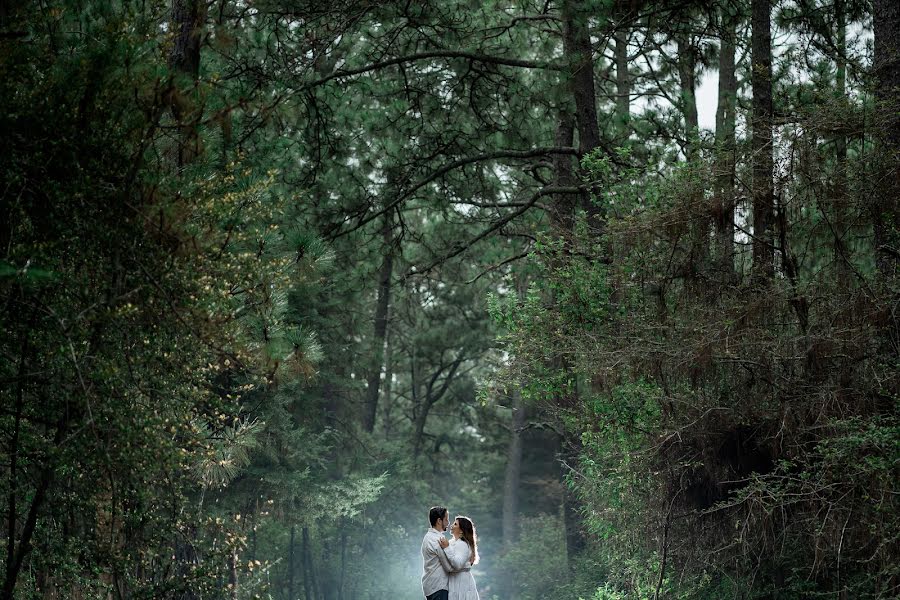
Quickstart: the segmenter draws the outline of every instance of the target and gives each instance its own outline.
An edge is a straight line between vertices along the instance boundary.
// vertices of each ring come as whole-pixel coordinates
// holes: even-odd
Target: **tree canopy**
[[[483,600],[625,600],[675,598],[895,598],[900,592],[900,412],[900,221],[900,8],[891,0],[718,0],[714,2],[626,0],[352,2],[214,0],[0,1],[0,357],[0,559],[2,600],[85,598],[334,600],[421,597],[419,546],[431,505],[474,519],[482,561],[473,569]]]

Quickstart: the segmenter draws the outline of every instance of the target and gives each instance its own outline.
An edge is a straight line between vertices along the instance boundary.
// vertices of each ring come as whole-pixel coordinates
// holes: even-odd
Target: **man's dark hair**
[[[435,506],[430,509],[429,514],[429,518],[430,524],[433,528],[436,522],[436,521],[440,519],[448,512],[447,508],[439,506]]]

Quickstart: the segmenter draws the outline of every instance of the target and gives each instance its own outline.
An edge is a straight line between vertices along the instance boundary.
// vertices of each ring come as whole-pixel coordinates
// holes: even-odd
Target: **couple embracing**
[[[448,510],[444,507],[432,507],[429,512],[430,529],[425,534],[422,545],[423,565],[422,587],[426,600],[479,600],[474,578],[469,570],[478,562],[477,539],[474,524],[468,517],[458,516],[450,523]],[[453,540],[448,542],[444,535],[449,526]]]

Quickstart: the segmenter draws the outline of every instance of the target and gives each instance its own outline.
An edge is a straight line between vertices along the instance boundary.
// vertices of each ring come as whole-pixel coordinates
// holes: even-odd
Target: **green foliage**
[[[897,282],[876,259],[895,251],[893,158],[878,132],[891,123],[866,87],[866,44],[841,35],[869,19],[867,3],[779,6],[775,20],[787,33],[775,61],[776,135],[775,277],[751,279],[754,182],[746,6],[647,5],[632,15],[612,0],[576,2],[163,2],[51,0],[0,8],[0,223],[0,496],[4,497],[3,576],[13,569],[14,598],[254,598],[419,598],[419,548],[427,507],[438,503],[476,519],[483,559],[474,572],[483,598],[563,599],[893,597],[898,582]],[[735,139],[688,130],[689,79],[716,68],[726,13],[738,15]],[[592,67],[601,140],[576,160],[571,147],[586,144],[583,117],[573,75]],[[580,65],[566,40],[572,13],[588,28],[593,60]],[[625,81],[610,58],[616,37],[627,40]],[[198,71],[178,66],[199,40]],[[502,546],[510,525],[520,527],[518,544]],[[375,423],[362,419],[374,397]],[[177,21],[193,7],[198,21]]]
[[[240,473],[250,462],[250,452],[258,446],[258,436],[263,424],[258,421],[250,421],[246,420],[235,420],[234,425],[227,425],[219,430],[217,434],[212,432],[206,435],[212,441],[208,456],[202,457],[194,468],[201,485],[204,489],[224,487]]]
[[[220,582],[247,546],[240,519],[224,518],[211,495],[243,478],[268,437],[270,425],[254,410],[241,407],[248,400],[271,402],[268,387],[311,375],[322,353],[313,331],[286,323],[286,295],[292,286],[317,277],[329,253],[312,235],[300,236],[297,221],[286,218],[286,198],[273,192],[275,171],[261,172],[237,159],[224,166],[200,160],[180,172],[164,156],[171,154],[172,142],[159,133],[165,111],[165,40],[158,39],[158,16],[130,3],[82,7],[63,2],[17,10],[9,17],[28,31],[28,43],[4,41],[2,58],[5,143],[0,164],[7,187],[2,197],[5,254],[0,282],[4,355],[3,378],[17,384],[3,389],[1,423],[4,465],[13,465],[0,487],[15,509],[12,548],[25,567],[16,584],[16,598],[55,593],[67,597],[105,597],[114,587],[135,598],[221,592]],[[252,596],[266,583],[253,573],[254,564],[243,561],[232,569],[243,580],[242,593]],[[2,559],[14,562],[4,543]],[[369,498],[356,489],[355,503]]]
[[[558,594],[558,589],[565,584],[568,578],[568,569],[562,520],[559,515],[538,515],[527,518],[527,527],[522,533],[521,540],[505,552],[498,562],[497,567],[506,573],[509,581],[515,582],[517,595],[523,600],[534,600],[565,597]]]

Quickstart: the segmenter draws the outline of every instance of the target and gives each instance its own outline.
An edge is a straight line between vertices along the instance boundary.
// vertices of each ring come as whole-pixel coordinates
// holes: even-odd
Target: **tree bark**
[[[624,142],[629,136],[631,82],[628,66],[628,30],[620,23],[614,34],[614,48],[616,75],[616,118],[620,142]]]
[[[175,541],[175,550],[174,555],[176,576],[180,579],[185,582],[189,581],[191,574],[191,566],[199,563],[199,557],[195,546],[193,542],[196,538],[196,526],[189,526],[183,536],[179,535]],[[199,595],[189,588],[182,591],[177,597],[180,600],[199,600]]]
[[[897,94],[900,89],[900,4],[889,0],[874,0],[873,5],[874,37],[874,53],[873,68],[876,81],[876,96],[879,101],[887,104],[880,107],[886,120],[883,124],[886,141],[894,152],[900,147],[900,117],[896,110]]]
[[[347,558],[346,554],[347,548],[347,533],[342,527],[341,531],[340,544],[341,549],[340,554],[340,559],[341,563],[337,593],[337,600],[343,600],[345,587]]]
[[[171,29],[174,33],[173,46],[168,59],[171,67],[196,79],[199,74],[201,38],[201,31],[205,14],[203,3],[198,0],[173,0],[171,14]]]
[[[734,195],[736,175],[736,136],[735,131],[736,113],[737,81],[735,72],[736,32],[737,18],[729,7],[723,8],[719,63],[718,99],[716,117],[716,197],[715,202],[716,260],[721,282],[726,286],[735,281],[734,257],[735,202]]]
[[[771,24],[771,0],[751,0],[752,28],[751,48],[752,64],[751,84],[752,88],[752,201],[753,217],[752,268],[754,281],[759,284],[771,279],[774,274],[773,216],[774,210],[773,167],[773,127]]]
[[[421,453],[422,447],[424,440],[424,430],[428,415],[430,411],[430,406],[421,406],[414,421],[414,429],[413,452],[414,457],[418,457]]]
[[[18,469],[19,447],[19,439],[24,409],[26,379],[25,374],[31,353],[29,349],[30,333],[34,328],[37,312],[37,308],[33,306],[29,320],[28,326],[20,330],[21,344],[17,377],[19,381],[16,394],[13,431],[9,446],[9,465],[7,511],[7,550],[5,574],[5,581],[11,581],[15,578],[13,573],[16,555],[17,511],[17,499],[19,479]]]
[[[310,545],[311,545],[308,527],[304,526],[301,532],[302,547],[303,579],[305,600],[313,600],[318,596],[317,589],[317,584],[313,566]]]
[[[843,242],[847,232],[847,182],[846,171],[848,155],[846,134],[840,132],[835,139],[835,181],[833,193],[833,213],[834,217],[833,230],[834,244],[833,253],[836,275],[836,282],[839,289],[846,289],[850,281],[849,246]],[[840,103],[846,102],[846,14],[844,0],[835,0],[834,5],[837,39],[835,44],[837,51],[835,93]]]
[[[393,350],[391,329],[388,329],[386,333],[384,362],[385,368],[385,372],[383,392],[383,425],[384,435],[386,439],[390,438],[393,432],[391,422],[393,411],[392,381],[393,377]],[[389,321],[391,310],[389,306],[388,316]]]
[[[592,50],[588,25],[588,12],[578,0],[565,0],[562,5],[563,27],[563,41],[566,63],[570,71],[569,84],[575,104],[575,117],[579,139],[579,158],[584,156],[600,146],[600,133],[597,115]],[[599,232],[602,228],[602,210],[592,202],[589,193],[581,194],[581,206],[588,218],[588,224]]]
[[[517,516],[519,512],[519,491],[521,475],[522,457],[522,432],[525,422],[525,413],[519,392],[515,391],[511,394],[512,406],[512,415],[510,437],[505,474],[503,501],[502,533],[503,545],[505,549],[511,548],[518,540]]]
[[[25,559],[31,550],[31,541],[37,525],[38,516],[47,498],[48,492],[55,477],[54,465],[52,456],[48,456],[40,474],[24,523],[17,548],[13,542],[9,547],[14,550],[13,554],[7,557],[7,563],[4,581],[0,593],[0,600],[13,600],[17,580],[24,564]],[[76,416],[64,413],[57,424],[53,444],[53,449],[59,447],[65,437],[69,424]]]
[[[900,191],[900,155],[900,117],[897,98],[900,93],[900,4],[893,0],[873,0],[874,46],[873,72],[875,79],[875,96],[877,105],[878,129],[881,133],[879,141],[883,153],[882,162],[887,170],[880,178],[883,182],[872,205],[876,267],[882,279],[893,280],[898,274],[898,258],[900,254],[900,214],[898,210],[898,195]]]
[[[573,194],[557,194],[554,198],[551,216],[551,224],[558,235],[569,236],[574,226],[574,219],[577,197]],[[560,154],[556,154],[552,158],[556,178],[555,185],[559,187],[570,187],[575,185],[575,175],[572,156]],[[564,111],[560,116],[556,131],[555,138],[556,143],[563,143],[572,147],[574,140],[575,119],[571,113]]]
[[[228,576],[230,596],[231,600],[237,600],[238,596],[238,573],[237,569],[238,563],[238,558],[237,551],[235,548],[230,556],[228,562],[229,578]]]
[[[688,34],[681,32],[675,36],[678,52],[677,65],[679,76],[681,109],[684,121],[685,157],[692,169],[696,167],[699,156],[699,123],[696,99],[696,83],[697,53]],[[700,275],[706,271],[709,257],[709,233],[710,225],[709,212],[704,205],[702,193],[691,191],[687,217],[690,223],[690,254],[685,270],[688,274],[687,282],[693,295],[701,295],[706,288]]]
[[[586,547],[586,538],[582,526],[583,519],[580,508],[581,504],[575,492],[567,481],[567,476],[577,463],[580,458],[582,447],[580,436],[567,434],[561,440],[560,458],[562,463],[563,489],[563,511],[568,565],[571,570],[575,565],[574,559],[583,552]]]
[[[597,116],[592,54],[588,24],[588,12],[575,0],[564,0],[563,5],[564,31],[564,50],[570,71],[570,87],[575,103],[580,153],[585,154],[600,146],[600,134]]]
[[[585,545],[583,534],[581,530],[577,507],[577,501],[568,486],[563,481],[563,502],[567,553],[570,567],[574,566],[572,559]],[[573,235],[575,206],[572,201],[572,195],[560,194],[555,199],[551,221],[556,234],[563,239],[565,248],[571,248],[568,238]],[[576,180],[570,156],[553,158],[557,184],[567,186]],[[563,113],[558,124],[555,141],[571,143],[574,134],[574,119],[570,113]],[[555,405],[563,411],[572,407],[574,399],[571,395],[561,395],[555,398]],[[571,367],[562,356],[552,360],[552,368],[567,372],[571,371]],[[570,446],[569,433],[564,433],[560,441],[562,449]],[[550,260],[559,264],[559,258],[551,256]],[[552,302],[557,302],[554,294]]]
[[[587,12],[584,5],[577,0],[565,0],[562,5],[564,60],[570,70],[569,84],[575,106],[574,121],[564,112],[557,127],[556,142],[571,143],[577,125],[580,158],[601,146],[601,140],[597,116],[592,54]],[[563,502],[567,552],[570,568],[574,566],[573,558],[585,548],[585,540],[581,525],[578,501],[573,491],[564,484]],[[558,197],[554,207],[553,224],[561,236],[572,235],[574,206],[568,198]],[[580,205],[587,215],[589,227],[598,235],[602,235],[604,218],[603,210],[593,203],[589,193],[580,196]],[[554,157],[557,184],[564,185],[577,180],[569,157]],[[577,458],[579,438],[565,433],[561,441],[563,450],[561,454],[563,461],[568,463]],[[564,411],[571,409],[578,399],[573,394],[561,394],[556,400],[557,407]],[[562,371],[572,371],[570,366],[561,358],[552,365]]]
[[[296,525],[292,524],[291,526],[288,553],[288,600],[296,600],[295,589],[295,543]]]
[[[206,16],[206,3],[199,0],[172,0],[170,28],[174,35],[173,43],[169,56],[169,66],[179,78],[186,79],[190,87],[189,94],[193,94],[199,77],[202,32]],[[201,153],[200,146],[198,108],[195,101],[182,91],[177,80],[172,88],[170,100],[173,116],[181,128],[177,149],[177,166],[180,168],[192,162]]]
[[[696,52],[687,34],[679,34],[676,41],[678,55],[677,64],[679,76],[681,107],[685,126],[684,131],[686,143],[685,150],[686,159],[690,162],[696,160],[699,149],[699,124],[696,100]]]
[[[392,212],[388,211],[383,217],[382,232],[383,250],[384,254],[382,264],[379,271],[379,279],[374,321],[374,329],[372,347],[372,355],[366,390],[366,411],[364,415],[364,427],[367,432],[374,432],[384,360],[384,350],[388,321],[387,317],[389,308],[391,287],[391,279],[393,271],[393,219]]]

